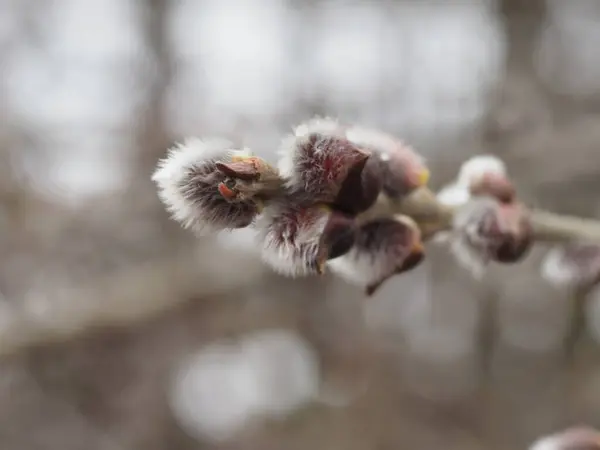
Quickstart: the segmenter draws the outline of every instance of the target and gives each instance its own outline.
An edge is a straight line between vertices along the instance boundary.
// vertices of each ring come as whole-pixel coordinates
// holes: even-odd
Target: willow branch
[[[537,241],[556,242],[574,241],[576,240],[600,243],[600,221],[596,220],[563,215],[537,210],[531,211],[531,219]]]
[[[400,201],[395,201],[382,196],[374,207],[361,216],[361,220],[368,220],[375,217],[387,215],[401,214],[410,215],[420,226],[425,239],[430,238],[438,232],[450,230],[455,211],[452,207],[441,204],[436,198],[435,194],[427,188],[422,188]],[[536,209],[531,209],[530,216],[536,242],[555,242],[584,241],[600,244],[600,221],[591,219],[559,214]]]

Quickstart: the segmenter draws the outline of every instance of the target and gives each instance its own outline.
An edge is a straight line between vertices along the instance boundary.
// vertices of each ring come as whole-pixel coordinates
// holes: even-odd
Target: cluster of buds
[[[497,158],[485,155],[475,157],[463,164],[456,182],[438,193],[440,202],[453,206],[456,210],[452,226],[452,231],[445,239],[450,241],[450,246],[458,261],[478,277],[482,276],[489,262],[505,263],[515,263],[525,257],[533,242],[533,236],[528,209],[517,199],[515,187],[508,177],[503,163]]]
[[[314,118],[296,127],[291,135],[282,140],[280,158],[276,168],[246,149],[235,148],[231,142],[220,139],[202,140],[192,139],[172,148],[166,158],[161,161],[152,179],[158,184],[159,195],[174,219],[203,235],[236,228],[255,227],[263,260],[277,272],[292,277],[324,273],[327,267],[342,275],[360,273],[360,281],[368,294],[372,294],[388,277],[415,267],[425,256],[417,223],[404,216],[392,216],[363,221],[360,215],[373,206],[382,194],[396,201],[428,183],[429,173],[421,157],[413,150],[394,137],[376,130],[344,125],[333,119]]]

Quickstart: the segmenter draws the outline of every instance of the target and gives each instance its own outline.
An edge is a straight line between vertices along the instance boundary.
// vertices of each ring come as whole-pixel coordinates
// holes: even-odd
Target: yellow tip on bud
[[[326,261],[321,261],[317,266],[317,271],[318,275],[324,275],[326,270]]]
[[[321,254],[317,258],[315,262],[315,269],[317,274],[321,276],[325,275],[327,259],[325,255]]]
[[[320,210],[326,213],[330,213],[332,212],[332,208],[329,205],[325,204],[318,204],[316,207]]]
[[[257,208],[258,213],[262,213],[263,212],[265,207],[265,203],[262,199],[256,198],[253,199],[253,200]]]
[[[420,187],[426,186],[428,184],[430,177],[430,173],[428,169],[424,168],[418,174],[418,182]]]
[[[236,150],[234,151],[232,156],[231,157],[231,161],[235,163],[236,162],[243,162],[256,157],[253,157],[252,153],[246,149],[241,149],[243,150]]]
[[[420,240],[416,240],[413,244],[411,251],[413,253],[424,253],[425,249],[423,244]]]

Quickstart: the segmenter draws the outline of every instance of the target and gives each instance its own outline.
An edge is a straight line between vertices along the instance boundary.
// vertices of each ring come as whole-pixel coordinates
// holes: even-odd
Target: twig
[[[600,221],[563,215],[537,210],[533,210],[531,214],[531,218],[536,240],[550,242],[559,242],[579,240],[600,243]]]
[[[450,229],[452,225],[452,220],[454,212],[452,208],[446,206],[437,201],[434,193],[427,188],[423,188],[416,191],[400,201],[395,201],[384,195],[382,195],[378,198],[377,202],[371,209],[360,215],[359,220],[365,222],[380,217],[388,217],[391,215],[400,214],[407,215],[414,219],[419,225],[425,239],[432,237],[435,233]]]
[[[382,197],[372,209],[363,215],[363,220],[377,216],[395,214],[405,214],[411,216],[421,226],[423,234],[426,239],[441,231],[446,231],[451,228],[454,211],[451,207],[442,204],[436,200],[435,195],[427,187],[416,191],[400,202],[395,202]],[[600,244],[600,221],[592,219],[581,218],[534,209],[529,212],[536,242],[552,242],[585,241]]]

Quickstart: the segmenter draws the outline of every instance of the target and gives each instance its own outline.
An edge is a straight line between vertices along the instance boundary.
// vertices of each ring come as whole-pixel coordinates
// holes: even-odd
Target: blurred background
[[[529,204],[586,217],[600,217],[600,51],[600,3],[594,0],[344,0],[0,0],[0,446],[3,450],[198,449],[524,449],[538,436],[579,422],[600,427],[600,295],[592,295],[586,307],[586,331],[574,347],[568,342],[572,299],[541,280],[538,266],[547,249],[538,248],[520,266],[495,268],[479,283],[459,268],[444,248],[430,247],[426,264],[386,285],[375,298],[365,301],[358,289],[334,279],[285,280],[262,267],[251,242],[243,232],[200,241],[168,219],[149,176],[170,144],[187,136],[224,135],[273,159],[280,138],[299,122],[317,113],[376,127],[403,137],[429,160],[435,189],[452,179],[464,158],[488,152],[504,159]]]

